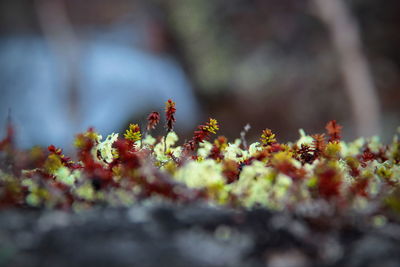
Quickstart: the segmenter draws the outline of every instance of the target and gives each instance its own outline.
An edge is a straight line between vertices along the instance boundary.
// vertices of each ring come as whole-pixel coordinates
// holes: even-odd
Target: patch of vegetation
[[[214,205],[223,205],[236,208],[246,208],[262,207],[274,210],[296,211],[309,206],[322,205],[335,216],[357,212],[368,213],[373,218],[397,220],[400,209],[400,143],[397,134],[390,145],[381,144],[378,137],[360,138],[352,142],[341,141],[341,126],[335,121],[328,122],[325,134],[308,135],[301,129],[299,139],[294,142],[280,143],[271,129],[265,129],[260,135],[260,141],[247,145],[245,138],[248,127],[241,134],[241,138],[231,141],[222,136],[210,139],[220,129],[217,120],[211,118],[194,131],[193,138],[182,144],[178,144],[179,137],[174,131],[176,106],[172,100],[168,100],[165,107],[166,135],[155,138],[150,132],[158,126],[161,114],[153,111],[147,118],[148,124],[144,133],[137,124],[131,124],[122,137],[117,133],[112,133],[105,140],[93,129],[77,135],[74,143],[77,150],[77,162],[63,154],[62,149],[50,145],[46,150],[36,147],[28,151],[20,151],[14,147],[12,125],[8,125],[8,134],[0,144],[1,157],[0,182],[0,207],[31,207],[80,211],[97,205],[128,206],[148,198],[181,203],[204,201]],[[317,213],[319,208],[312,211]]]

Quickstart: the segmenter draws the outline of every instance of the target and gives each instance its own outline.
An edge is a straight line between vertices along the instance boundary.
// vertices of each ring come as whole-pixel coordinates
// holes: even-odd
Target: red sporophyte
[[[175,121],[176,123],[175,114],[176,110],[175,106],[175,102],[173,102],[170,98],[165,104],[166,125],[167,131],[168,132],[169,132],[173,131],[174,125]]]
[[[157,112],[151,112],[147,118],[148,123],[147,126],[147,131],[149,131],[155,128],[158,124],[160,120],[160,114]]]
[[[326,134],[315,134],[311,136],[314,139],[312,144],[314,155],[315,159],[316,158],[319,156],[324,154],[326,146],[325,135]]]
[[[267,128],[263,130],[260,140],[263,145],[266,146],[271,145],[277,142],[276,137],[275,139],[275,134],[273,134],[271,130]]]
[[[338,124],[337,124],[336,120],[332,120],[328,122],[325,128],[327,130],[329,137],[330,135],[329,142],[336,142],[340,141],[341,137],[340,135],[341,133],[342,126]]]

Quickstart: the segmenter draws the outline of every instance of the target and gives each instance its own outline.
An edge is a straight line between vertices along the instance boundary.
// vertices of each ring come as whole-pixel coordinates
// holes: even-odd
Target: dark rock
[[[58,211],[28,210],[6,210],[0,212],[0,266],[26,267],[47,266],[207,266],[294,266],[298,267],[309,266],[400,266],[400,239],[393,232],[398,230],[398,225],[388,225],[379,229],[369,228],[356,223],[320,229],[305,218],[291,216],[284,213],[276,213],[265,210],[240,211],[203,204],[181,206],[143,203],[129,208],[111,208],[95,209],[75,214]]]

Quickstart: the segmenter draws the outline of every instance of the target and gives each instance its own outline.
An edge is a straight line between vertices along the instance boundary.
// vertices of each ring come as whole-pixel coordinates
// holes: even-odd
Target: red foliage
[[[18,206],[22,204],[24,199],[24,195],[21,192],[13,190],[13,186],[0,182],[1,193],[0,196],[0,209],[2,208]]]
[[[69,168],[72,169],[77,169],[82,167],[82,166],[73,162],[70,157],[68,157],[63,154],[63,150],[61,148],[57,148],[53,145],[49,145],[51,146],[48,146],[48,151],[52,154],[54,154],[58,156],[64,166]]]
[[[241,162],[240,166],[242,167],[247,165],[251,165],[253,161],[257,160],[258,161],[262,161],[269,157],[270,157],[271,154],[269,150],[269,146],[268,148],[264,148],[264,149],[255,153],[254,156],[251,157],[247,159],[242,162]]]
[[[267,147],[267,151],[271,153],[277,153],[275,152],[285,151],[285,149],[281,144],[277,143],[274,143],[272,144]]]
[[[276,164],[275,163],[275,168],[284,174],[290,177],[294,180],[298,180],[304,178],[305,174],[306,176],[306,171],[302,168],[298,168],[294,166],[291,162],[287,161],[283,161]]]
[[[314,134],[316,135],[312,135],[313,140],[314,138],[312,146],[314,154],[314,157],[317,158],[321,155],[323,155],[326,147],[325,134]]]
[[[227,141],[226,137],[222,136],[219,136],[214,142],[213,146],[210,153],[209,158],[211,158],[215,160],[222,160],[224,157],[222,153],[223,146],[227,145]]]
[[[275,133],[274,135],[271,130],[267,128],[263,130],[260,141],[264,146],[268,146],[277,142],[275,137]]]
[[[363,154],[359,156],[358,157],[362,166],[365,167],[369,161],[377,160],[381,162],[383,162],[387,160],[388,159],[385,154],[386,154],[386,149],[382,148],[381,147],[378,153],[373,153],[369,147],[367,147],[363,150]]]
[[[136,181],[141,186],[142,190],[141,194],[143,198],[147,198],[154,194],[162,196],[175,201],[180,201],[187,202],[206,198],[207,194],[206,194],[205,190],[190,189],[181,184],[174,181],[169,177],[159,172],[154,171],[152,179],[147,176],[147,177],[140,176]]]
[[[240,171],[240,164],[235,161],[231,160],[227,160],[223,162],[223,174],[227,180],[227,182],[228,184],[234,182],[239,179]]]
[[[172,149],[167,150],[165,145],[164,152],[172,161],[157,160],[153,147],[135,145],[135,140],[142,138],[139,127],[136,123],[130,126],[131,138],[119,138],[113,144],[112,157],[112,163],[102,158],[98,145],[99,135],[92,129],[77,136],[75,144],[78,149],[78,159],[80,163],[75,163],[68,157],[64,155],[62,149],[50,145],[47,149],[50,155],[43,150],[33,150],[29,153],[17,150],[13,145],[14,132],[10,122],[8,125],[6,138],[0,142],[0,156],[6,160],[1,162],[0,169],[6,173],[5,179],[0,179],[0,205],[22,206],[29,203],[27,197],[31,190],[30,183],[23,183],[24,179],[31,179],[38,187],[39,206],[50,200],[55,208],[70,209],[74,201],[82,202],[89,205],[94,205],[101,202],[103,198],[89,200],[74,191],[74,187],[88,180],[96,191],[102,190],[107,199],[121,193],[132,193],[135,200],[145,199],[153,195],[158,195],[174,201],[189,201],[208,198],[214,193],[207,193],[207,189],[191,189],[173,179],[168,171],[172,172],[189,160],[200,160],[195,149],[219,130],[218,121],[211,119],[207,122],[197,127],[192,138],[184,144],[180,158],[175,157]],[[262,146],[257,147],[261,149],[240,162],[224,158],[224,151],[229,142],[222,135],[215,139],[208,157],[222,166],[222,173],[228,184],[233,183],[239,179],[242,168],[256,160],[264,166],[271,167],[274,172],[284,174],[292,178],[296,186],[310,186],[316,195],[327,200],[338,199],[336,203],[345,202],[349,199],[341,197],[342,169],[338,167],[337,161],[339,157],[330,157],[324,133],[313,135],[312,145],[303,144],[300,148],[295,145],[278,143],[270,129],[265,129],[261,137]],[[348,187],[343,187],[343,195],[348,196],[352,195],[368,197],[368,186],[371,179],[363,176],[362,167],[366,166],[369,161],[376,160],[383,162],[390,158],[396,162],[400,154],[396,151],[392,152],[388,147],[381,147],[379,151],[372,152],[367,144],[358,156],[345,158],[350,170],[349,174],[355,178]],[[75,184],[66,183],[56,177],[55,172],[62,165],[72,170],[80,168],[86,180],[73,180]],[[173,129],[175,122],[175,103],[168,99],[165,110],[167,134],[164,138],[164,146],[168,135]],[[329,137],[329,142],[340,142],[341,127],[334,120],[325,125]],[[153,112],[148,115],[147,131],[154,129],[160,121],[160,113]],[[390,179],[393,174],[377,173],[389,184],[394,186],[397,181]],[[232,206],[239,202],[238,196],[228,192],[228,201]],[[319,157],[319,165],[307,172],[304,164],[312,163]],[[316,186],[307,183],[306,176],[316,177]],[[293,158],[299,160],[303,165],[294,165]],[[274,154],[285,150],[284,157]],[[293,187],[291,192],[295,193],[297,187]],[[162,166],[166,167],[167,172],[163,172]],[[333,150],[340,145],[332,145]],[[240,158],[243,152],[237,152]],[[244,132],[241,136],[244,143]],[[244,149],[249,149],[244,145]]]
[[[173,131],[173,128],[176,121],[175,116],[176,109],[175,106],[175,102],[174,102],[170,99],[165,103],[166,107],[165,105],[166,124],[167,132],[169,132]]]
[[[197,130],[194,132],[194,136],[193,139],[196,144],[197,142],[197,144],[209,139],[212,132],[210,129],[213,129],[214,126],[209,122],[208,122],[204,125],[199,125]]]
[[[340,195],[340,187],[342,182],[340,174],[334,169],[329,167],[323,166],[319,166],[320,170],[321,170],[318,174],[318,191],[320,196],[324,198],[329,199],[333,197],[339,197]]]
[[[152,129],[156,129],[155,128],[159,122],[160,120],[160,114],[157,112],[151,112],[147,118],[148,123],[147,125],[147,129],[148,131]]]
[[[213,132],[215,134],[218,129],[218,124],[216,120],[210,118],[208,123],[207,121],[207,123],[203,125],[199,125],[195,131],[194,130],[194,135],[192,139],[187,142],[183,145],[184,149],[184,151],[183,155],[187,155],[189,151],[194,151],[199,143],[201,143],[206,140],[209,140],[210,137]]]
[[[91,179],[95,189],[99,189],[107,185],[112,182],[112,177],[113,175],[111,170],[106,168],[100,163],[96,161],[92,156],[91,152],[96,142],[91,138],[83,134],[79,134],[77,138],[78,138],[82,141],[82,145],[78,149],[78,158],[83,164],[84,171],[88,178]],[[93,129],[89,129],[88,132],[93,134],[94,130]]]
[[[358,167],[358,163],[357,159],[353,158],[348,158],[347,161],[347,165],[349,166],[350,170],[350,175],[353,177],[358,177],[360,175],[360,171]]]
[[[314,160],[315,159],[313,153],[312,155],[312,150],[308,145],[302,144],[300,149],[297,149],[296,151],[299,159],[303,165],[307,163],[311,164]]]
[[[113,145],[117,150],[117,152],[119,156],[115,161],[123,165],[126,169],[130,170],[139,168],[141,165],[140,161],[140,157],[130,141],[125,139],[118,139]]]
[[[353,194],[365,197],[368,197],[368,194],[367,189],[369,184],[369,180],[366,178],[358,178],[355,183],[353,183],[350,189],[350,190]]]
[[[329,137],[330,135],[329,142],[336,142],[340,141],[341,137],[340,135],[341,133],[342,126],[338,124],[337,124],[336,120],[332,120],[328,122],[325,128],[327,130]]]
[[[270,156],[271,153],[270,152],[268,149],[264,149],[262,150],[257,152],[254,156],[255,159],[259,161],[262,161]]]
[[[14,139],[14,129],[12,125],[10,118],[7,124],[7,130],[6,137],[1,141],[0,142],[0,151],[2,151],[6,149],[6,148],[10,148],[13,147]]]
[[[369,148],[366,148],[361,156],[361,165],[362,163],[365,167],[365,165],[368,161],[372,161],[372,160],[376,159],[376,155],[373,153],[372,152]]]

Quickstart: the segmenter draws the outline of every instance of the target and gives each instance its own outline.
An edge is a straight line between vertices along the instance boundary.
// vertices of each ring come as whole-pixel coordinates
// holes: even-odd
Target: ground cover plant
[[[126,206],[147,198],[155,198],[178,202],[204,200],[213,204],[247,208],[260,207],[276,210],[291,210],[315,202],[324,202],[337,213],[348,212],[352,210],[368,210],[373,215],[381,215],[395,220],[400,207],[399,188],[400,166],[400,143],[397,134],[390,145],[381,144],[378,137],[360,138],[352,142],[341,141],[341,126],[334,120],[327,123],[326,134],[307,135],[301,129],[299,139],[290,143],[279,143],[277,136],[268,128],[263,131],[258,142],[247,144],[245,137],[247,127],[241,134],[241,138],[231,141],[217,134],[219,127],[217,120],[211,118],[195,130],[192,139],[180,144],[178,136],[174,131],[176,107],[174,101],[168,100],[165,107],[166,131],[165,136],[153,137],[151,131],[159,126],[160,114],[154,111],[147,117],[148,125],[144,131],[136,124],[131,124],[124,134],[112,133],[104,139],[92,128],[86,132],[77,135],[74,144],[77,150],[77,162],[63,154],[62,149],[50,145],[46,150],[36,147],[26,152],[15,149],[13,142],[13,130],[10,122],[7,136],[1,143],[0,203],[2,207],[39,207],[78,210],[86,209],[94,205]]]
[[[137,124],[131,124],[124,134],[112,133],[104,139],[92,128],[86,132],[77,135],[74,144],[77,150],[77,162],[63,154],[62,149],[50,145],[46,151],[38,146],[26,152],[15,150],[13,142],[13,129],[10,123],[6,137],[0,144],[2,160],[1,171],[1,206],[25,206],[70,209],[84,209],[97,204],[128,205],[146,198],[155,197],[181,202],[203,199],[215,204],[249,208],[259,206],[271,209],[293,209],[302,204],[320,200],[326,201],[339,212],[348,209],[366,209],[373,202],[375,213],[393,217],[400,207],[399,190],[400,164],[400,142],[396,134],[391,145],[380,144],[378,137],[360,138],[352,142],[341,141],[341,126],[334,120],[327,123],[326,134],[307,135],[301,129],[299,139],[292,143],[279,143],[275,134],[269,128],[262,131],[259,142],[246,145],[245,130],[241,133],[241,138],[230,142],[223,135],[210,140],[220,130],[217,120],[212,118],[195,130],[192,139],[179,145],[178,136],[174,131],[176,107],[174,101],[168,100],[165,107],[166,135],[156,138],[150,133],[160,123],[160,114],[154,111],[147,117],[147,128],[143,132]]]
[[[138,124],[131,124],[123,134],[113,133],[104,138],[92,128],[77,135],[74,144],[77,152],[75,160],[64,154],[62,149],[51,145],[47,149],[36,147],[28,151],[21,151],[16,148],[13,139],[14,135],[11,120],[7,129],[7,136],[0,143],[1,158],[0,173],[0,206],[3,210],[46,211],[61,211],[73,214],[83,214],[99,208],[123,208],[140,209],[141,202],[168,203],[175,205],[168,215],[163,227],[182,228],[194,223],[186,218],[176,219],[181,209],[202,203],[210,207],[220,207],[223,217],[215,215],[215,211],[202,210],[203,214],[194,216],[196,223],[207,229],[214,227],[217,234],[228,235],[229,228],[220,229],[219,221],[234,227],[243,224],[251,228],[255,240],[251,255],[257,255],[273,244],[275,249],[282,245],[280,239],[290,239],[296,248],[306,249],[311,245],[317,251],[318,245],[333,241],[324,237],[323,241],[311,236],[321,231],[333,232],[343,246],[350,246],[350,239],[363,236],[362,229],[386,229],[387,225],[398,226],[400,209],[400,140],[396,134],[391,144],[381,144],[378,137],[362,138],[347,143],[341,139],[341,127],[334,119],[326,124],[326,133],[307,135],[303,130],[299,130],[299,138],[293,142],[280,143],[278,136],[269,129],[262,130],[258,142],[248,143],[245,136],[250,127],[245,127],[236,140],[228,140],[223,136],[218,136],[219,125],[216,119],[211,118],[195,130],[191,139],[181,142],[174,131],[176,106],[172,99],[165,103],[165,125],[160,125],[161,115],[155,111],[148,115],[146,129],[141,129]],[[284,214],[308,223],[312,233],[309,237],[302,236],[299,241],[293,241],[291,226],[282,222],[276,230],[271,230],[269,221],[276,221],[271,214]],[[309,257],[319,259],[312,262],[317,266],[344,266],[345,252],[333,260],[312,252],[303,252]],[[387,245],[379,235],[378,241],[372,243],[372,248],[382,242],[391,248],[399,248],[400,238]],[[151,136],[155,127],[165,127],[165,135],[157,137]],[[241,266],[237,255],[228,263],[214,266],[233,266],[232,261]],[[83,229],[69,230],[78,240]],[[293,252],[293,247],[283,244],[284,254]],[[351,260],[358,255],[358,250],[350,250]],[[366,259],[360,263],[347,266],[365,266]],[[172,220],[179,226],[172,226],[167,223]],[[113,221],[113,232],[118,224]],[[291,257],[297,257],[297,249]],[[379,260],[387,254],[379,254]],[[4,223],[3,228],[7,230],[8,224]],[[160,238],[165,241],[164,231]],[[87,225],[95,223],[89,219]],[[285,233],[286,226],[291,234]],[[400,259],[396,258],[393,262],[398,263]],[[370,248],[368,238],[366,248]],[[236,215],[240,211],[243,217]]]

